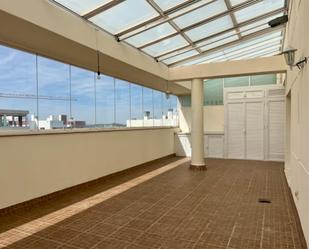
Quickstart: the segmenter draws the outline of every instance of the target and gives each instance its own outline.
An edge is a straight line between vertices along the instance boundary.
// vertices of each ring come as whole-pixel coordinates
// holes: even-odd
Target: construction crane
[[[0,98],[11,98],[28,99],[37,99],[52,100],[69,101],[78,101],[76,100],[78,99],[69,97],[55,96],[48,96],[40,95],[38,96],[34,94],[30,94],[12,93],[1,93],[0,91]]]

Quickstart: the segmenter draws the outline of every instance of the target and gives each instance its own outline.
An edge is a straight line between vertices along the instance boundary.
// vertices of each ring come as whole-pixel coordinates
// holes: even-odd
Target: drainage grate
[[[266,198],[259,198],[258,201],[259,203],[263,203],[270,204],[271,202],[271,200]]]

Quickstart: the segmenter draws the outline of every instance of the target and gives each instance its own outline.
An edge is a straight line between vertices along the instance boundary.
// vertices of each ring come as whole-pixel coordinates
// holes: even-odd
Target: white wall
[[[174,153],[174,133],[177,129],[145,129],[143,130],[131,130],[104,132],[78,133],[50,135],[34,135],[24,136],[0,137],[0,151],[1,161],[0,168],[1,172],[0,177],[0,209],[82,183],[119,171],[162,157],[169,155]]]
[[[224,132],[224,107],[223,105],[220,105],[216,106],[204,106],[204,132]],[[191,128],[191,107],[181,107],[179,111],[179,126],[182,132],[187,133],[185,132],[190,132]]]
[[[290,97],[287,102],[287,127],[290,125],[291,130],[287,129],[287,134],[286,159],[285,170],[287,177],[298,211],[307,243],[309,246],[309,152],[309,113],[308,109],[309,105],[309,63],[305,68],[301,71],[296,68],[292,70],[288,71],[286,92]],[[289,45],[297,49],[296,58],[297,62],[301,56],[309,56],[309,31],[308,27],[309,19],[309,0],[293,0],[290,7],[292,11],[289,17],[289,21],[285,45]]]

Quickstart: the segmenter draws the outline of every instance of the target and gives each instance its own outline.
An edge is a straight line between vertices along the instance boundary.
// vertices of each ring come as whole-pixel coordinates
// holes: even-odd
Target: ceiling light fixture
[[[100,80],[101,79],[100,64],[100,55],[98,49],[97,52],[97,79]]]
[[[99,80],[101,79],[100,64],[100,53],[98,45],[98,33],[99,31],[96,27],[95,31],[96,45],[97,52],[96,50],[97,54],[97,79]]]
[[[169,99],[170,97],[171,91],[170,93],[169,87],[169,83],[167,80],[166,86],[166,90],[165,95],[166,99]]]

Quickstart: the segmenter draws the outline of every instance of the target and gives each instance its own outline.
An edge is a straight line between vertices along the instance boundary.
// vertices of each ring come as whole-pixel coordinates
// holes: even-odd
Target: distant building
[[[69,120],[67,124],[67,127],[72,128],[84,128],[86,127],[86,123],[85,121],[81,121]]]
[[[163,115],[161,119],[159,118],[152,118],[149,111],[146,111],[145,110],[143,119],[135,119],[127,120],[127,127],[143,127],[162,126],[177,126],[178,124],[178,118],[177,114],[173,112],[173,109],[169,109],[166,115]]]
[[[37,127],[42,130],[57,129],[61,129],[65,128],[65,126],[62,120],[60,120],[53,115],[51,115],[45,120],[40,120],[37,122],[33,115],[31,119],[32,123],[33,121],[37,123]]]
[[[29,115],[29,111],[23,110],[16,110],[0,109],[0,127],[27,127],[28,125],[27,118],[28,113]]]

